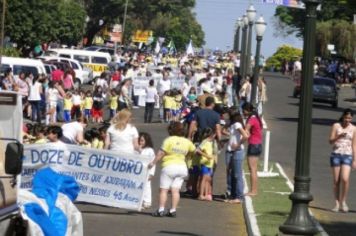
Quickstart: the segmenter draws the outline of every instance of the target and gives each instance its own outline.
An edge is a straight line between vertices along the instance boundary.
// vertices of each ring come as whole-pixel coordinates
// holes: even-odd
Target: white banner
[[[185,81],[185,77],[183,76],[177,76],[179,75],[172,77],[170,78],[171,82],[171,89],[176,89],[181,90],[183,87],[183,85]]]
[[[119,153],[113,151],[84,148],[79,146],[62,144],[63,143],[51,144],[47,144],[25,145],[23,168],[21,176],[20,188],[27,189],[31,189],[32,185],[32,179],[37,170],[44,167],[50,167],[60,173],[73,176],[80,186],[81,191],[76,201],[80,201],[134,210],[141,210],[144,187],[147,181],[148,175],[147,165],[151,161],[150,158],[142,155],[134,155]]]
[[[144,90],[148,87],[149,83],[149,80],[152,78],[146,77],[138,76],[133,78],[133,83],[134,95],[137,96],[146,95],[146,91]]]

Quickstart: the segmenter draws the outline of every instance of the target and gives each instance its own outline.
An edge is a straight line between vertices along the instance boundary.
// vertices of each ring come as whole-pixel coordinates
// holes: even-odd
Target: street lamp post
[[[303,58],[302,65],[301,96],[300,100],[298,128],[297,145],[294,182],[295,181],[294,191],[290,196],[292,203],[292,208],[288,218],[283,225],[279,227],[280,231],[285,234],[302,235],[314,235],[319,231],[310,215],[308,208],[309,203],[313,198],[310,192],[310,183],[311,179],[309,175],[310,156],[312,113],[312,101],[313,71],[313,62],[315,54],[315,40],[316,18],[317,7],[321,2],[321,0],[302,0],[305,4],[306,8],[305,18],[306,20],[304,32]]]
[[[256,47],[255,60],[254,70],[252,83],[252,87],[251,100],[254,105],[256,105],[257,101],[256,103],[257,86],[259,75],[260,65],[259,67],[260,53],[261,43],[266,27],[266,23],[263,18],[262,15],[255,23],[256,35],[256,39],[257,43]]]
[[[246,47],[247,35],[248,19],[246,15],[243,15],[242,20],[242,36],[241,49],[240,64],[241,78],[244,79],[245,79],[246,73],[245,67],[246,61],[246,52],[247,48]]]
[[[251,73],[251,53],[252,35],[252,29],[254,22],[256,14],[256,11],[253,5],[251,4],[247,10],[248,25],[249,27],[248,31],[247,48],[247,52],[245,56],[246,57],[246,61],[245,68],[246,74],[250,75]]]
[[[240,16],[236,22],[236,26],[235,24],[236,31],[234,41],[234,52],[238,53],[240,50],[240,31],[242,19]]]

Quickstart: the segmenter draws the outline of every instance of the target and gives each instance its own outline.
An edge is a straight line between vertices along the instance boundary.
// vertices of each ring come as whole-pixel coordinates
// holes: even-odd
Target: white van
[[[92,69],[94,78],[99,77],[101,73],[107,70],[108,70],[108,68],[107,64],[111,61],[111,57],[109,53],[82,50],[72,49],[51,49],[45,52],[45,56],[53,56],[60,57],[69,58],[77,60],[83,64],[83,65]]]
[[[14,75],[17,76],[22,72],[27,73],[32,73],[35,77],[39,74],[46,74],[46,71],[44,65],[41,61],[33,59],[22,58],[12,57],[2,57],[1,66],[1,71],[2,75],[8,68],[11,68]]]
[[[82,84],[85,84],[91,82],[93,78],[93,73],[91,69],[87,67],[85,67],[77,60],[72,59],[68,58],[58,57],[44,56],[38,58],[42,60],[45,62],[64,62],[70,66],[75,72],[76,77],[74,80],[75,85],[76,83],[76,87],[78,87]]]

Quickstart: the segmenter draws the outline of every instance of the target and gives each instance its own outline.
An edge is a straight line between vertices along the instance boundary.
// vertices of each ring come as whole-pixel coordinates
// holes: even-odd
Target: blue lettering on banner
[[[126,201],[134,203],[138,203],[139,201],[140,200],[136,197],[134,197],[130,195],[127,193],[125,194],[122,192],[115,191],[113,194],[114,199],[117,200],[122,201]]]
[[[69,165],[81,166],[83,165],[79,162],[81,161],[83,157],[81,157],[85,154],[82,152],[72,152],[74,151],[70,152],[68,162]]]
[[[90,176],[90,174],[86,172],[73,172],[59,171],[60,174],[72,176],[73,177],[77,180],[81,180],[85,181],[89,180]]]
[[[25,189],[31,189],[32,187],[32,181],[28,181],[30,182],[22,182],[20,186],[20,188]]]
[[[105,189],[91,187],[89,191],[89,194],[92,195],[104,197],[108,197],[110,196],[110,192],[112,191]]]
[[[104,181],[104,183],[108,184],[117,185],[115,186],[120,186],[124,189],[128,188],[129,189],[136,189],[136,183],[134,181],[127,179],[115,177],[109,176],[107,176]]]
[[[48,149],[50,150],[43,150],[40,152],[36,150],[31,150],[31,162],[34,164],[38,163],[47,164],[45,163],[52,164],[62,164],[63,155],[63,151],[54,150]]]
[[[120,172],[128,173],[138,175],[140,175],[143,169],[143,163],[139,161],[127,160],[123,158],[121,159],[117,159],[110,156],[103,155],[97,154],[92,154],[89,158],[88,164],[90,168],[95,168],[109,170]]]
[[[27,168],[23,168],[21,175],[22,176],[33,176],[37,171],[37,169]]]

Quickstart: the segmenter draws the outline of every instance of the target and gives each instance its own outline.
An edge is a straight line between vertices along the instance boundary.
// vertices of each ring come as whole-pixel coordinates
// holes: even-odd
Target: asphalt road
[[[197,236],[214,235],[239,236],[247,235],[241,205],[233,205],[224,203],[220,195],[225,192],[225,172],[224,168],[223,155],[221,155],[217,170],[214,179],[214,186],[213,193],[216,199],[212,202],[205,202],[183,197],[177,210],[177,218],[156,218],[151,216],[152,212],[158,208],[158,196],[160,167],[158,167],[153,182],[152,190],[153,196],[153,208],[141,212],[127,211],[127,210],[88,204],[76,204],[83,214],[84,228],[84,235],[89,236],[105,235],[106,236],[114,236],[167,235],[176,235]],[[155,150],[159,148],[163,140],[168,134],[166,130],[167,124],[161,124],[157,120],[150,124],[143,124],[143,108],[133,110],[134,115],[133,122],[139,131],[149,132],[153,138]],[[158,115],[156,110],[155,118]]]
[[[331,147],[328,142],[331,125],[339,119],[344,108],[355,108],[354,104],[350,101],[355,98],[355,93],[353,89],[349,87],[342,87],[339,91],[339,108],[333,109],[330,105],[314,103],[313,108],[310,174],[312,179],[311,186],[311,192],[314,198],[310,205],[313,213],[329,235],[341,236],[356,235],[356,171],[351,172],[350,189],[348,203],[350,209],[350,213],[334,213],[329,210],[334,207],[334,201],[332,189],[332,175],[329,163],[329,158],[331,151]],[[271,160],[280,163],[290,178],[293,182],[296,151],[299,99],[293,98],[292,95],[294,83],[288,78],[266,75],[268,95],[269,99],[264,108],[265,115],[265,119],[271,132],[270,155]]]

